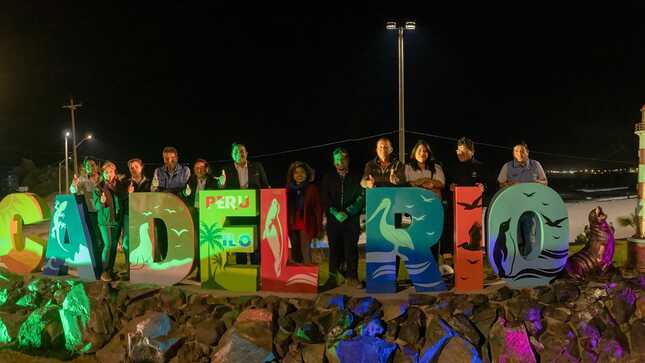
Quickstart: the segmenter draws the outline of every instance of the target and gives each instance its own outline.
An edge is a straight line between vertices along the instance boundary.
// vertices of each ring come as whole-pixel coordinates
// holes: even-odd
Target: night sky
[[[214,161],[230,158],[230,142],[244,142],[252,156],[397,130],[397,34],[385,29],[385,21],[411,19],[417,22],[417,31],[406,34],[406,129],[451,138],[466,135],[479,142],[509,147],[523,139],[546,168],[635,166],[637,155],[633,124],[641,119],[639,109],[645,102],[645,5],[622,5],[532,8],[525,5],[473,7],[460,4],[404,12],[387,9],[354,11],[338,9],[327,15],[314,9],[294,16],[276,10],[222,9],[200,4],[171,5],[103,2],[99,4],[58,2],[22,3],[3,9],[0,21],[0,165],[16,165],[22,156],[32,159],[39,165],[52,164],[63,158],[62,130],[69,127],[69,113],[60,108],[72,95],[84,105],[77,115],[78,135],[91,130],[97,139],[80,147],[79,154],[122,162],[137,156],[149,164],[161,163],[161,149],[168,144],[178,148],[181,162],[190,163],[199,156]],[[331,146],[281,156],[259,158],[268,170],[273,185],[281,185],[288,162],[301,159],[324,171],[329,168]],[[511,155],[508,149],[477,146],[477,155],[496,171]],[[351,151],[353,165],[360,168],[373,153],[375,139],[343,144]],[[454,162],[454,141],[426,136],[440,162]],[[538,151],[589,158],[632,162],[627,164],[548,156]],[[420,136],[407,134],[408,149]]]

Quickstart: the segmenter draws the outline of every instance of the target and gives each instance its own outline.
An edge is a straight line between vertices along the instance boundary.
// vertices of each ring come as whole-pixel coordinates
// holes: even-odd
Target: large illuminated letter
[[[367,190],[367,242],[366,251],[367,273],[367,293],[396,293],[396,268],[395,259],[397,255],[404,261],[412,281],[417,291],[444,291],[446,287],[434,258],[429,248],[438,242],[442,232],[444,212],[440,199],[431,191],[418,188],[375,188]]]
[[[455,288],[457,292],[466,292],[482,290],[484,277],[483,270],[483,215],[482,192],[479,187],[456,187],[454,193],[454,238]]]
[[[287,264],[289,254],[288,241],[287,208],[287,196],[286,189],[262,189],[261,194],[261,268],[261,290],[267,291],[317,293],[318,277],[319,270],[318,266],[292,265]]]
[[[44,222],[50,218],[50,210],[41,198],[34,194],[28,193],[14,193],[6,196],[0,203],[0,265],[15,273],[25,275],[35,271],[42,265],[47,239],[36,235],[24,235],[23,226]]]
[[[68,266],[77,269],[79,276],[82,280],[91,281],[97,279],[97,270],[95,266],[101,261],[95,261],[94,246],[86,221],[84,208],[82,200],[73,195],[56,195],[54,202],[54,208],[50,223],[49,234],[46,251],[46,262],[43,272],[50,275],[65,274]]]
[[[135,283],[151,283],[168,286],[177,283],[186,277],[190,272],[195,255],[195,233],[192,216],[186,204],[176,195],[169,193],[131,193],[129,197],[129,228],[130,250],[130,282]],[[160,233],[167,236],[167,254],[164,260],[157,250],[160,246],[160,239],[155,232],[155,224],[166,228],[166,233]]]
[[[200,264],[202,287],[225,289],[231,291],[257,291],[258,265],[227,265],[227,253],[253,253],[255,246],[257,218],[258,214],[257,197],[257,190],[218,190],[216,191],[203,191],[199,192],[200,250]],[[232,225],[229,217],[250,217],[251,220]]]
[[[523,183],[506,188],[498,192],[494,197],[487,212],[487,249],[489,260],[495,272],[513,288],[533,287],[547,284],[557,276],[565,265],[568,255],[568,246],[569,224],[567,210],[562,199],[553,189],[538,183]]]

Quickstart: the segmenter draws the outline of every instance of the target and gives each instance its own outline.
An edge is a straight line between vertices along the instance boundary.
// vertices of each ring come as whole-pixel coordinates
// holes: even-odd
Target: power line
[[[531,153],[535,154],[572,159],[584,160],[589,161],[594,161],[615,163],[632,165],[635,163],[630,161],[618,160],[611,160],[596,158],[586,157],[571,155],[554,153],[539,151],[530,150]],[[405,131],[412,134],[453,141],[457,141],[457,138],[414,131]],[[479,142],[472,140],[475,144],[488,147],[502,149],[507,150],[511,150],[514,148],[507,146],[487,143]]]
[[[334,141],[322,144],[302,147],[275,152],[256,155],[249,158],[254,159],[267,157],[286,154],[295,152],[315,149],[343,143],[355,142],[362,141],[374,138],[392,134],[396,133],[398,131],[391,131],[358,138],[351,138],[342,140]],[[212,161],[212,163],[228,162],[231,159],[224,159],[220,160]]]

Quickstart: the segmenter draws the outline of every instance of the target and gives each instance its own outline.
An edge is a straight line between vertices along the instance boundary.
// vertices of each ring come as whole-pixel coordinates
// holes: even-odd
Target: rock
[[[297,310],[296,309],[296,308],[286,300],[281,300],[278,307],[278,317],[281,318]]]
[[[223,315],[231,311],[233,311],[232,310],[231,306],[225,305],[213,305],[213,309],[211,312],[211,317],[215,319],[220,319],[224,316]]]
[[[226,331],[226,325],[223,321],[211,318],[199,323],[195,327],[195,340],[200,343],[207,346],[217,345],[218,341],[223,335]]]
[[[239,335],[235,327],[226,332],[215,349],[211,356],[211,363],[222,363],[253,362],[264,362],[268,360],[270,361],[273,356],[271,350],[267,350],[260,346],[255,344]]]
[[[335,306],[336,307],[341,310],[345,309],[347,299],[348,298],[344,295],[321,294],[315,299],[314,306],[318,309],[327,309]]]
[[[419,362],[419,352],[409,345],[399,346],[399,349],[395,351],[394,357],[393,359],[393,363],[415,363]]]
[[[471,323],[475,326],[478,331],[483,337],[488,337],[490,329],[497,318],[497,309],[491,306],[489,306],[474,314],[470,319]]]
[[[167,309],[178,309],[182,307],[186,302],[186,297],[183,291],[177,287],[171,286],[163,288],[159,292],[159,299],[161,306]]]
[[[641,319],[645,318],[645,295],[641,295],[637,300],[635,304],[636,306],[635,312],[635,316],[637,319]]]
[[[116,303],[117,307],[120,311],[125,312],[129,304],[137,300],[147,298],[154,296],[159,292],[160,288],[156,286],[152,285],[139,284],[135,285],[126,284],[122,284],[120,289],[118,290],[118,294],[116,298]]]
[[[446,321],[450,326],[459,335],[465,338],[472,344],[478,347],[483,343],[483,337],[470,321],[469,319],[462,314],[457,314],[459,315],[454,315],[447,320]]]
[[[577,286],[573,285],[573,283],[566,280],[556,282],[553,286],[555,297],[556,302],[564,303],[569,302],[575,301],[580,295],[580,291]]]
[[[389,362],[393,353],[397,348],[397,344],[389,343],[379,338],[370,336],[361,336],[348,340],[341,341],[338,347],[337,356],[341,362],[375,362],[384,363]]]
[[[408,309],[409,304],[385,304],[382,309],[383,313],[383,321],[387,322],[396,318],[406,313]]]
[[[172,328],[172,325],[169,316],[165,313],[155,313],[150,314],[143,320],[136,325],[135,331],[128,334],[128,355],[131,360],[137,362],[165,362],[175,354],[183,342],[182,338],[173,337],[169,336]]]
[[[631,349],[630,351],[633,357],[640,357],[641,361],[645,361],[645,344],[643,344],[645,341],[645,319],[639,319],[632,324],[630,329],[629,336],[631,343]]]
[[[18,347],[25,349],[31,348],[34,349],[65,350],[65,339],[62,324],[59,315],[58,307],[54,305],[49,305],[34,310],[26,319],[19,328],[18,339]]]
[[[424,345],[421,351],[421,360],[425,362],[432,362],[437,359],[441,350],[449,339],[457,335],[457,333],[445,322],[437,315],[426,313],[426,324]]]
[[[525,362],[529,363],[533,362],[537,362],[534,352],[532,350],[526,330],[524,326],[521,322],[510,322],[500,316],[490,329],[489,336],[490,352],[492,361],[497,362],[506,361]]]
[[[157,313],[155,312],[150,312],[145,315],[128,322],[121,329],[117,334],[112,337],[106,345],[100,349],[96,351],[96,358],[102,363],[125,362],[128,354],[127,343],[128,334],[135,331],[137,326],[140,322]]]
[[[564,306],[557,304],[559,305],[550,305],[545,307],[543,311],[543,317],[555,320],[565,323],[569,321],[572,315],[572,310]]]
[[[577,336],[570,326],[562,322],[553,320],[549,320],[545,332],[540,336],[539,341],[543,348],[539,352],[541,362],[579,362],[581,357],[578,345]]]
[[[439,355],[438,363],[466,363],[483,362],[476,347],[466,340],[458,336],[449,339]]]
[[[418,342],[423,335],[423,329],[425,326],[425,314],[421,310],[416,307],[411,307],[407,313],[406,320],[400,325],[398,333],[398,339],[403,341],[412,346],[418,348],[417,345]]]
[[[169,363],[182,363],[187,362],[206,363],[210,362],[210,347],[206,345],[202,344],[198,342],[187,342],[181,346],[181,348],[177,351],[177,355]]]
[[[408,304],[411,305],[425,305],[430,306],[435,304],[437,300],[437,296],[433,295],[418,293],[412,293],[408,295]]]
[[[632,289],[628,288],[624,288],[612,296],[611,300],[611,304],[609,306],[609,311],[612,316],[618,324],[622,324],[629,321],[629,320],[635,312],[636,306],[635,304],[637,297],[635,293]]]
[[[513,290],[506,286],[503,286],[496,291],[492,298],[493,301],[502,301],[507,300],[513,297]]]
[[[272,356],[273,344],[273,313],[266,309],[254,308],[250,308],[245,310],[240,314],[232,328],[228,330],[220,340],[211,357],[211,362],[262,362]]]
[[[324,361],[325,351],[325,344],[301,344],[301,349],[303,361],[305,363],[316,363]]]
[[[377,300],[372,297],[365,297],[361,298],[353,298],[349,300],[348,305],[348,309],[356,316],[360,318],[367,316],[371,316],[373,314],[381,308],[381,304]]]
[[[125,315],[126,319],[130,320],[136,317],[140,316],[144,314],[148,311],[156,309],[159,307],[159,298],[156,296],[150,296],[150,297],[139,299],[131,303],[127,306]]]
[[[307,322],[296,328],[292,338],[294,342],[303,343],[321,343],[325,341],[324,335],[320,331],[317,325],[311,322]]]
[[[286,322],[282,320],[287,318],[280,318],[278,330],[274,338],[274,344],[275,350],[279,357],[285,357],[289,350],[289,346],[292,341],[292,335],[295,329],[295,325],[291,319]]]
[[[382,335],[385,331],[384,326],[383,328],[383,323],[380,319],[376,318],[371,318],[362,324],[357,328],[358,331],[358,335],[362,336],[377,337]]]

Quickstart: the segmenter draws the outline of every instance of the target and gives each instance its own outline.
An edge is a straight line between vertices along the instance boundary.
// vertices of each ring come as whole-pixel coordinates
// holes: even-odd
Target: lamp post
[[[70,132],[66,130],[65,135],[65,159],[64,157],[65,163],[65,174],[66,194],[69,190],[69,179],[68,172],[69,174],[68,163],[68,154],[69,156],[68,149],[68,137],[70,136]]]
[[[72,133],[73,145],[74,146],[73,151],[74,172],[77,176],[78,172],[77,154],[76,147],[76,136],[75,117],[75,113],[76,109],[82,107],[82,104],[75,104],[73,99],[71,96],[70,99],[69,104],[61,106],[62,108],[70,110],[71,116]]]
[[[405,128],[404,105],[404,31],[412,31],[416,29],[416,23],[413,21],[406,21],[404,25],[399,25],[395,22],[389,21],[386,25],[386,29],[391,30],[398,30],[398,69],[399,87],[398,91],[399,97],[399,129],[398,134],[399,160],[404,161],[405,159]]]

